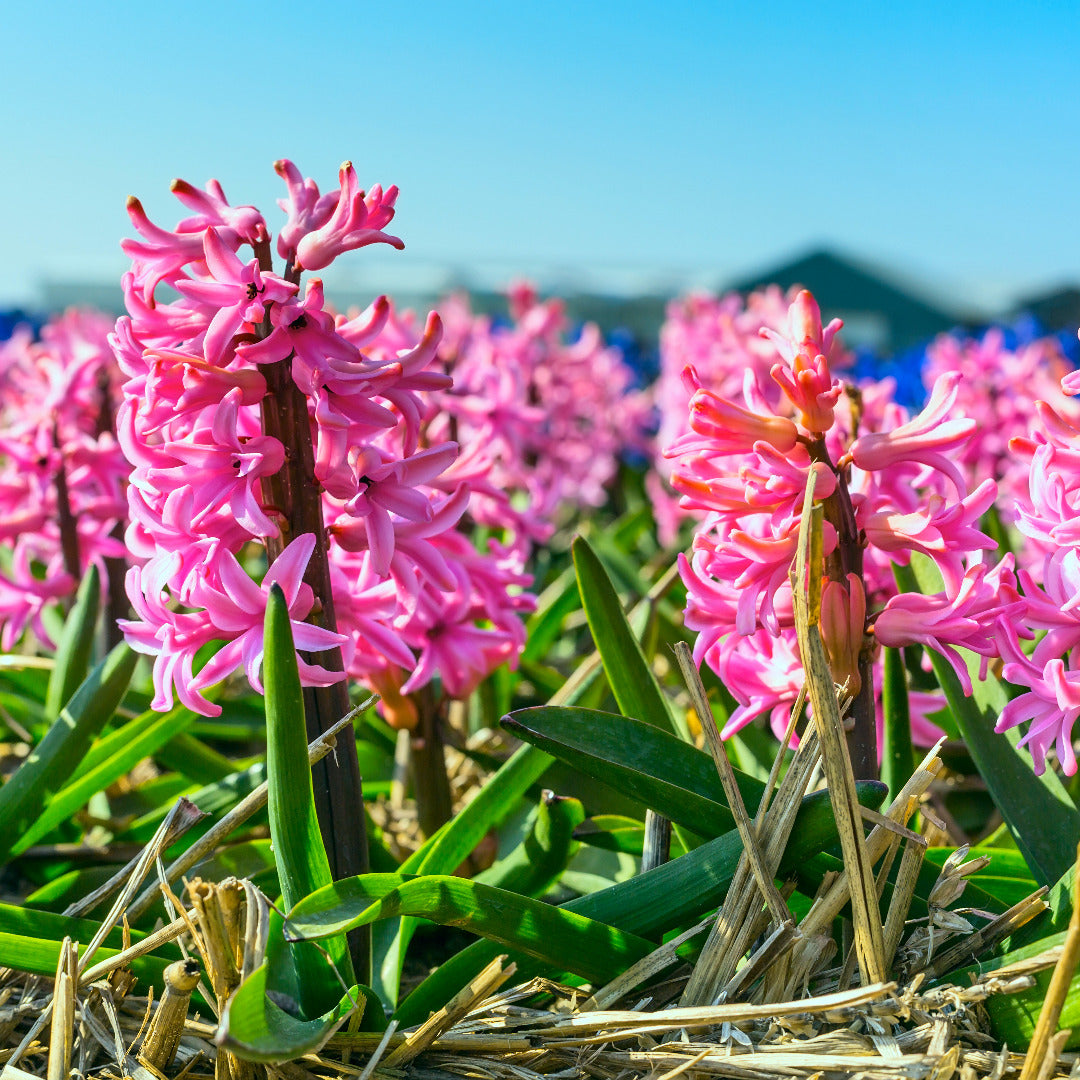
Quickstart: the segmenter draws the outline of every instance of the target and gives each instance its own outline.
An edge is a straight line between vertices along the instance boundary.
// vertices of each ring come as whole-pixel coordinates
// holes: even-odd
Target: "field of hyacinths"
[[[133,197],[123,318],[72,310],[0,344],[0,853],[1,1060],[16,1073],[248,1076],[303,1057],[307,1072],[439,1075],[656,1075],[708,1059],[710,1075],[749,1076],[732,1055],[785,1050],[786,1073],[904,1069],[907,1076],[952,1075],[1068,1072],[1080,1003],[1080,906],[1073,903],[1080,821],[1074,725],[1080,713],[1080,378],[1053,337],[1007,347],[1002,332],[932,341],[922,371],[926,404],[905,409],[891,379],[858,379],[838,321],[826,325],[809,291],[685,296],[671,303],[660,341],[660,378],[645,387],[595,327],[570,328],[558,300],[512,285],[504,318],[480,317],[457,295],[424,318],[378,296],[365,311],[334,311],[321,277],[345,251],[391,244],[396,188],[362,190],[348,162],[328,193],[283,160],[279,219],[227,201],[219,184],[172,183],[184,216],[172,227],[151,221]],[[614,1049],[591,1066],[558,1015]],[[672,1061],[647,1055],[681,1030]],[[807,1047],[849,1059],[815,1067]]]

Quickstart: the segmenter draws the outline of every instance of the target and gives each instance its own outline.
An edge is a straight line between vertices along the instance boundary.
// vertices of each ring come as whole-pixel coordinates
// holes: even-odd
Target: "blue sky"
[[[395,227],[407,244],[402,255],[357,253],[349,266],[376,279],[383,264],[395,279],[434,263],[489,277],[521,273],[580,282],[721,281],[818,244],[830,244],[960,298],[989,302],[1080,277],[1080,13],[1075,4],[905,4],[517,3],[213,4],[192,0],[181,5],[20,3],[5,14],[0,121],[5,135],[0,303],[32,300],[42,278],[114,279],[125,267],[117,242],[130,232],[123,201],[134,192],[164,225],[182,216],[166,190],[174,175],[199,183],[216,176],[233,202],[260,205],[274,225],[279,184],[271,162],[285,155],[327,187],[344,157],[355,161],[362,182],[397,183],[402,190]]]

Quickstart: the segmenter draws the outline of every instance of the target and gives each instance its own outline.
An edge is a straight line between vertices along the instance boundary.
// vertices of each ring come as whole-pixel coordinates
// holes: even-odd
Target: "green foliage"
[[[735,827],[713,759],[674,735],[636,719],[588,709],[539,706],[511,713],[503,724],[517,736],[632,798],[702,836],[715,836]],[[736,772],[736,779],[746,805],[753,811],[761,799],[765,784],[751,776]]]
[[[586,541],[579,537],[573,542],[573,553],[579,588],[589,626],[611,688],[620,709],[625,716],[633,717],[668,732],[677,733],[684,739],[690,739],[685,720],[675,720],[656,678],[628,621],[613,585],[598,557]]]
[[[559,908],[657,942],[666,931],[691,924],[721,902],[744,850],[738,832],[733,829],[683,856],[646,873],[603,890],[570,900]],[[437,1009],[490,962],[501,948],[488,942],[478,942],[446,962],[405,1000],[394,1016],[404,1025],[420,1022],[433,1009]],[[812,855],[837,842],[836,828],[826,791],[804,797],[778,873],[788,875]],[[884,795],[884,786],[876,782],[863,782],[857,785],[860,802],[877,809]],[[525,978],[540,972],[524,954],[510,956],[519,964],[519,976]]]
[[[91,564],[79,587],[73,607],[65,623],[56,650],[53,669],[49,679],[45,701],[44,717],[50,724],[59,717],[61,710],[85,678],[90,666],[101,596],[100,576],[96,565]]]
[[[390,917],[415,916],[437,924],[457,926],[529,956],[592,981],[609,981],[653,949],[652,942],[566,908],[555,907],[534,899],[458,877],[432,874],[419,876],[368,874],[334,883],[302,900],[287,916],[286,935],[295,940],[322,938]]]
[[[118,645],[85,679],[43,738],[0,791],[0,863],[7,861],[44,810],[79,766],[92,740],[113,715],[127,689],[138,656],[125,645]]]
[[[292,1016],[278,1005],[268,994],[272,988],[268,963],[264,963],[250,975],[231,997],[221,1020],[219,1043],[243,1059],[266,1064],[285,1063],[305,1054],[317,1052],[355,1008],[366,1005],[366,997],[355,985],[323,1014],[307,1019]]]
[[[276,583],[270,590],[265,619],[264,677],[267,727],[268,814],[284,907],[290,908],[298,899],[331,883],[330,867],[316,816],[310,766],[308,760],[304,705],[287,603],[283,591]],[[312,946],[299,943],[290,950],[299,989],[299,1006],[304,1016],[312,1019],[332,1011],[340,996],[340,984],[327,959],[348,983],[352,982],[352,966],[344,934],[327,941],[328,958]]]

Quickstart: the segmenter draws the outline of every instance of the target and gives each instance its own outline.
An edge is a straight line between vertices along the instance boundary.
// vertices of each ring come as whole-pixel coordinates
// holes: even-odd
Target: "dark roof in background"
[[[1057,331],[1080,327],[1080,288],[1068,286],[1060,288],[1028,299],[1016,305],[1016,314],[1026,313],[1034,316],[1047,331]]]
[[[884,323],[885,340],[877,343],[887,351],[902,350],[968,321],[959,313],[942,304],[935,304],[894,283],[875,269],[830,251],[818,250],[735,283],[732,287],[744,293],[775,283],[786,289],[798,284],[807,288],[815,295],[825,317],[851,318],[862,314],[879,316]]]

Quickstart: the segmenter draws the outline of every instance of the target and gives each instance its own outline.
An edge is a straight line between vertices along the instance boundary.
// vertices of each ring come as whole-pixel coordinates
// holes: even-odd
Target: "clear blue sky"
[[[171,226],[180,215],[166,189],[172,177],[221,180],[231,201],[259,205],[275,223],[273,159],[286,155],[328,187],[342,158],[354,159],[362,182],[397,183],[402,191],[395,227],[407,244],[402,260],[505,266],[527,273],[624,267],[637,271],[751,272],[787,254],[824,242],[948,288],[1017,292],[1080,277],[1080,15],[1077,4],[895,4],[569,3],[283,3],[81,4],[46,2],[9,5],[3,21],[0,106],[3,136],[0,302],[26,299],[44,276],[109,279],[125,268],[116,244],[129,230],[123,200],[135,192],[156,218]]]

